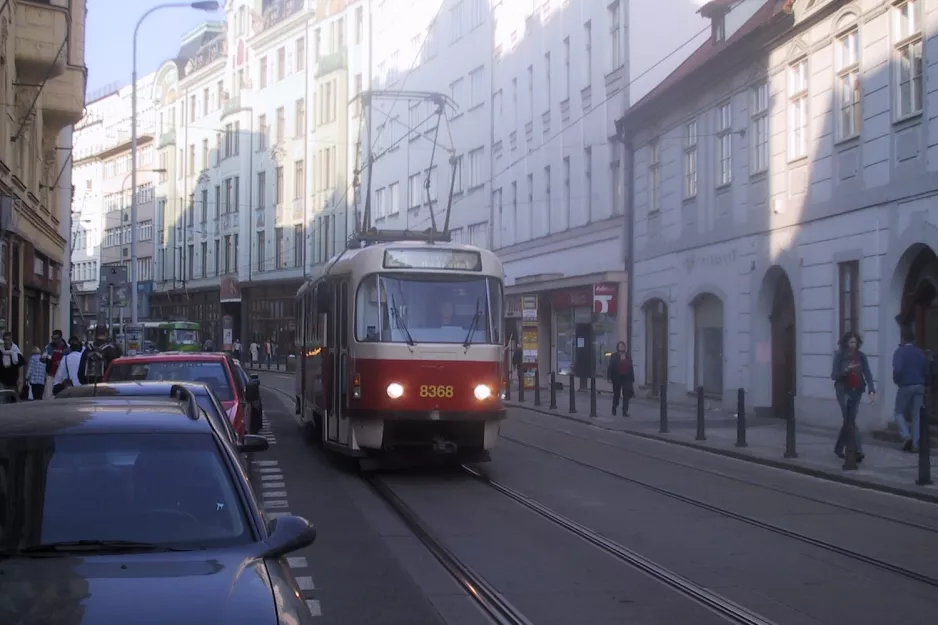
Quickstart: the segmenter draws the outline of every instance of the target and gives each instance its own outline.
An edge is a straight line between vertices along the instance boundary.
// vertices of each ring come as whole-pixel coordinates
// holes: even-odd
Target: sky
[[[88,95],[94,94],[99,89],[115,82],[125,85],[130,83],[132,72],[132,47],[133,29],[141,15],[148,9],[163,3],[163,0],[88,0],[86,52],[86,63],[88,67]],[[183,36],[192,29],[205,21],[222,19],[224,12],[208,13],[188,8],[165,8],[151,14],[141,26],[138,38],[138,75],[143,76],[158,69],[162,62],[174,56],[178,50]]]

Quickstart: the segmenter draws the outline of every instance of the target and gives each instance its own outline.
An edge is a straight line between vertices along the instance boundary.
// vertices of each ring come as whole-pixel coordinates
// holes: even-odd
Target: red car
[[[112,361],[103,378],[103,382],[149,381],[161,381],[166,382],[179,381],[204,383],[215,393],[223,406],[239,439],[243,438],[251,417],[249,391],[245,386],[230,356],[223,353],[178,352],[165,352],[161,353],[121,357]]]

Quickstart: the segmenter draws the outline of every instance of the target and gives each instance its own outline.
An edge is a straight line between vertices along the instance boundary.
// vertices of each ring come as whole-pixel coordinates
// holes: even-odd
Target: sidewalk
[[[846,471],[842,468],[844,461],[833,454],[833,446],[838,434],[836,429],[796,424],[796,458],[785,459],[786,422],[773,418],[756,418],[747,415],[746,447],[737,447],[737,420],[735,415],[718,410],[708,410],[705,414],[705,441],[696,440],[696,412],[692,406],[669,404],[668,417],[669,433],[659,433],[659,407],[643,399],[633,400],[630,405],[630,417],[611,416],[611,394],[597,394],[597,417],[591,419],[589,393],[576,393],[576,414],[569,414],[569,391],[557,392],[557,410],[549,409],[549,390],[541,389],[541,407],[535,407],[533,389],[526,389],[524,403],[518,402],[517,388],[512,388],[512,398],[506,404],[536,419],[548,419],[545,415],[588,424],[605,430],[614,431],[699,449],[713,453],[840,482],[931,502],[938,503],[938,485],[918,486],[918,455],[901,451],[896,445],[883,443],[868,435],[863,439],[865,458],[855,471]],[[937,481],[938,452],[931,450],[932,479]]]
[[[269,366],[264,362],[259,362],[255,367],[249,359],[241,361],[242,365],[246,371],[259,372],[268,372],[293,373],[292,367],[288,368],[287,362],[288,361],[287,357],[277,357],[271,359],[271,362]]]

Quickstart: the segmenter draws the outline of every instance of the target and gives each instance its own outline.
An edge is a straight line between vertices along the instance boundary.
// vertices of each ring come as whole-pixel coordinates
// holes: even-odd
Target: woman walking
[[[630,398],[634,396],[634,373],[633,364],[627,352],[626,342],[617,342],[616,352],[611,355],[607,371],[607,377],[613,386],[613,399],[612,414],[615,415],[619,404],[620,395],[622,399],[622,416],[628,416]]]
[[[854,438],[857,463],[864,459],[860,434],[856,426],[857,412],[864,393],[868,391],[871,403],[875,402],[875,388],[867,357],[861,350],[862,341],[856,332],[848,331],[842,338],[833,359],[831,378],[834,382],[836,396],[841,409],[843,422],[839,435],[835,444],[834,453],[841,458],[845,457],[844,449],[847,442],[847,435],[852,431]]]

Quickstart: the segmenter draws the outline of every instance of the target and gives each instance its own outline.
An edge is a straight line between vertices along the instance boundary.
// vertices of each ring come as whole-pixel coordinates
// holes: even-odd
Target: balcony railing
[[[162,133],[159,138],[158,143],[158,148],[162,148],[176,143],[176,128],[171,129]]]
[[[242,108],[241,101],[241,95],[239,94],[235,96],[228,99],[224,104],[222,110],[222,117],[225,117],[234,113],[238,111]]]
[[[347,48],[343,47],[335,53],[320,57],[316,74],[317,78],[339,70],[346,69],[348,65],[348,53]]]

